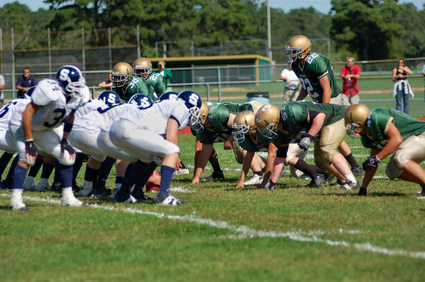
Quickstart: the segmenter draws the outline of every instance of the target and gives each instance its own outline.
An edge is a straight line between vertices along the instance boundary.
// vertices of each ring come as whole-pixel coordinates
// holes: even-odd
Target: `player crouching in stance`
[[[384,108],[378,108],[370,111],[368,107],[362,104],[358,104],[349,107],[346,112],[345,119],[346,124],[350,126],[351,130],[360,133],[363,146],[371,149],[369,158],[363,163],[363,167],[365,174],[359,193],[360,196],[366,196],[368,187],[376,171],[380,161],[393,154],[386,168],[386,174],[392,180],[396,178],[411,182],[417,183],[422,187],[422,191],[417,193],[420,199],[425,199],[425,171],[419,164],[425,160],[425,122],[398,111]]]
[[[13,210],[29,210],[23,202],[22,196],[23,188],[28,168],[35,163],[38,153],[38,148],[42,151],[55,157],[60,163],[60,173],[63,183],[62,197],[61,204],[68,206],[78,207],[84,204],[74,197],[72,186],[72,168],[76,155],[74,150],[68,143],[67,139],[72,128],[75,111],[89,101],[89,90],[85,84],[85,80],[80,70],[76,66],[67,65],[60,68],[55,76],[57,80],[43,79],[36,87],[31,97],[31,102],[21,113],[16,114],[16,119],[12,119],[9,124],[10,133],[8,142],[16,146],[19,156],[19,161],[14,172],[13,190],[9,206]]]
[[[176,167],[179,160],[180,149],[178,146],[177,134],[179,129],[183,129],[190,123],[198,119],[199,114],[202,101],[200,97],[197,93],[187,90],[180,93],[177,100],[164,100],[158,103],[154,103],[151,107],[142,111],[139,110],[131,111],[125,114],[112,124],[109,133],[110,140],[120,149],[138,158],[138,160],[132,167],[119,191],[114,196],[114,200],[118,202],[131,203],[136,203],[137,201],[131,194],[130,190],[139,177],[143,178],[142,182],[139,178],[139,182],[144,185],[154,170],[160,159],[162,160],[161,171],[161,180],[160,189],[156,201],[157,204],[169,205],[177,205],[186,203],[171,196],[169,187]]]

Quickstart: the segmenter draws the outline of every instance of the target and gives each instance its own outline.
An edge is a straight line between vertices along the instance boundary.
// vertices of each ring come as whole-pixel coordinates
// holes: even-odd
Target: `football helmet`
[[[160,101],[167,100],[177,100],[177,98],[179,94],[180,93],[175,92],[171,92],[170,90],[170,92],[166,92],[160,95],[159,98]]]
[[[259,109],[255,116],[255,124],[260,134],[269,139],[276,139],[278,136],[277,131],[281,118],[281,114],[280,110],[277,106],[270,104],[266,104]]]
[[[118,62],[114,67],[112,71],[112,81],[114,86],[117,87],[124,87],[128,85],[131,81],[133,77],[133,70],[129,63],[123,62]]]
[[[235,140],[239,143],[243,142],[245,140],[245,136],[250,134],[254,132],[256,128],[255,125],[255,114],[251,111],[244,111],[236,115],[233,124],[233,129],[232,134]]]
[[[66,95],[73,96],[79,96],[82,89],[86,86],[86,82],[84,77],[82,73],[78,67],[71,65],[65,65],[58,70],[56,75],[56,79]]]
[[[349,126],[349,130],[348,134],[351,136],[354,136],[354,131],[360,133],[364,130],[365,124],[370,113],[370,111],[368,107],[362,104],[351,105],[346,111],[345,118],[345,123]]]
[[[117,105],[121,103],[121,100],[119,96],[116,92],[108,90],[104,91],[97,97],[97,99],[102,101],[107,105],[110,107],[113,106]]]
[[[27,99],[31,99],[31,97],[36,87],[34,86],[35,87],[31,87],[24,95],[25,98]]]
[[[141,94],[137,93],[139,94],[135,94],[129,99],[128,103],[131,104],[137,105],[139,108],[140,109],[145,109],[151,107],[153,103],[152,101],[147,95]]]
[[[189,125],[192,127],[198,120],[200,116],[200,109],[202,105],[202,100],[200,96],[195,92],[188,90],[183,90],[185,91],[180,92],[177,98],[177,100],[183,102],[189,110],[190,115],[189,118]]]
[[[133,69],[134,75],[141,78],[148,79],[150,75],[152,72],[152,64],[150,60],[146,58],[140,58],[133,62]]]
[[[301,35],[297,35],[295,36],[294,36],[290,39],[285,47],[285,53],[287,61],[289,64],[297,60],[298,59],[303,59],[308,55],[310,54],[311,50],[311,43],[309,39],[305,36]]]
[[[209,108],[207,104],[204,102],[202,102],[201,106],[199,109],[199,113],[198,113],[195,115],[199,118],[191,124],[191,128],[195,130],[197,132],[202,132],[204,129],[204,125],[207,120],[209,112]]]

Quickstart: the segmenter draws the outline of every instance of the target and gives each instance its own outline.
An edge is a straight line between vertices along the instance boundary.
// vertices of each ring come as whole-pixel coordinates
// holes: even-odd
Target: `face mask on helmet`
[[[147,80],[152,72],[152,64],[149,59],[145,58],[138,58],[133,64],[133,69],[134,75],[140,78]]]
[[[274,125],[276,124],[269,124],[268,126],[261,131],[259,129],[260,134],[264,137],[268,139],[273,140],[278,138],[278,134],[275,131],[275,129],[278,127]]]
[[[311,44],[310,40],[306,37],[302,35],[298,35],[293,37],[288,41],[288,43],[285,47],[285,55],[288,63],[290,64],[299,59],[303,59],[310,53],[311,49]]]
[[[81,96],[81,92],[86,85],[86,82],[81,72],[77,67],[70,65],[62,66],[58,71],[56,75],[57,81],[64,91],[66,95],[71,96],[71,97],[76,96],[76,97]]]
[[[191,115],[191,119],[189,123],[190,127],[198,133],[203,132],[204,128],[204,125],[207,120],[207,119],[209,112],[209,108],[207,104],[203,102],[202,101],[201,107],[196,109],[196,112]]]
[[[112,72],[112,81],[114,85],[115,86],[120,88],[125,86],[126,85],[128,80],[129,80],[129,76],[127,74],[123,74],[114,72]]]
[[[362,104],[357,104],[349,107],[346,111],[345,117],[345,121],[347,128],[347,133],[350,137],[354,138],[355,134],[355,132],[360,133],[364,132],[363,131],[369,115],[370,111],[368,107]]]
[[[133,71],[131,66],[127,63],[123,62],[118,62],[114,67],[111,73],[112,75],[112,81],[114,86],[119,88],[124,87],[132,80],[133,76]]]
[[[235,117],[232,127],[233,129],[232,134],[235,140],[239,143],[243,142],[245,140],[246,136],[252,134],[255,130],[255,115],[253,112],[249,111],[244,111],[240,113]]]

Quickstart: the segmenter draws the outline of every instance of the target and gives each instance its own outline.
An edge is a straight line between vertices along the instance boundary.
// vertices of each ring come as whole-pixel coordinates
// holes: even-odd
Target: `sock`
[[[349,155],[345,156],[345,158],[349,164],[350,164],[351,168],[356,168],[360,167],[352,154],[351,152]]]
[[[161,166],[161,181],[159,194],[165,194],[169,195],[170,193],[169,187],[171,182],[174,171],[174,168],[167,166],[163,166],[165,165]]]
[[[84,161],[87,156],[86,154],[82,153],[76,153],[76,158],[73,167],[73,186],[76,186],[76,179]]]
[[[323,170],[322,169],[315,165],[310,165],[311,168],[318,174],[323,174],[327,171]]]
[[[182,169],[187,169],[187,168],[183,162],[182,161],[180,162],[181,168]],[[156,165],[155,166],[156,168]]]
[[[254,172],[254,174],[261,176],[263,176],[264,172],[262,171],[256,171],[258,172]]]
[[[307,175],[312,179],[316,178],[318,175],[318,173],[308,164],[303,160],[301,159],[300,158],[294,166],[296,168],[301,171]]]
[[[23,187],[27,173],[27,169],[24,168],[19,165],[17,165],[14,170],[13,183],[13,189],[23,189]]]
[[[143,188],[146,184],[148,180],[156,168],[156,166],[155,162],[151,162],[140,177],[137,180],[133,191],[136,192],[136,191],[143,192]]]
[[[352,174],[354,173],[350,173],[346,175],[344,175],[344,176],[347,181],[350,181],[354,183],[357,183],[357,181],[354,175]]]
[[[40,169],[43,164],[44,161],[42,159],[38,158],[37,158],[34,164],[30,169],[28,173],[28,176],[35,177],[36,177]]]
[[[98,176],[98,180],[96,186],[99,187],[105,187],[107,179],[113,166],[115,163],[116,159],[109,157],[107,157],[101,164],[99,169]]]
[[[59,172],[61,180],[62,186],[63,184],[63,189],[68,188],[70,188],[72,192],[72,184],[73,166],[67,166],[60,164],[59,165]]]
[[[44,163],[43,166],[41,177],[42,178],[49,179],[50,176],[55,166],[53,165],[55,164]]]
[[[60,171],[60,164],[58,160],[56,160],[54,166],[55,170],[54,177],[54,182],[52,183],[61,183],[62,181]]]
[[[0,178],[1,180],[1,176],[6,168],[8,164],[13,156],[13,154],[10,154],[6,152],[4,152],[0,159]]]
[[[13,161],[10,167],[9,171],[5,180],[7,180],[12,181],[14,176],[14,171],[16,167],[19,160],[19,155],[16,155],[16,156]]]
[[[139,160],[137,162],[130,167],[130,164],[127,168],[123,183],[120,189],[119,194],[125,196],[130,194],[132,188],[136,182],[139,176],[143,175],[144,170],[150,165]]]
[[[221,168],[220,167],[218,159],[218,155],[216,154],[215,156],[211,156],[209,159],[209,161],[215,173],[216,172],[222,172]]]
[[[96,179],[99,171],[98,169],[94,169],[88,166],[87,165],[84,179],[84,183],[89,182],[93,185],[94,180]],[[83,186],[85,187],[84,184]]]

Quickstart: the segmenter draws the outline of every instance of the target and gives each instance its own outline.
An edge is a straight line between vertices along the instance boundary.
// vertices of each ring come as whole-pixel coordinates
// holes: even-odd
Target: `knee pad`
[[[70,155],[66,149],[59,160],[58,158],[59,163],[65,166],[72,166],[74,164],[75,160],[73,157],[72,159]]]
[[[244,158],[242,153],[243,151],[242,147],[239,145],[237,141],[233,141],[232,148],[233,146],[234,155],[236,160],[239,164],[243,164],[243,160]]]
[[[394,156],[393,156],[388,164],[386,168],[386,175],[387,175],[389,179],[393,180],[400,177],[403,172],[403,170],[398,168],[395,161],[394,160]]]

